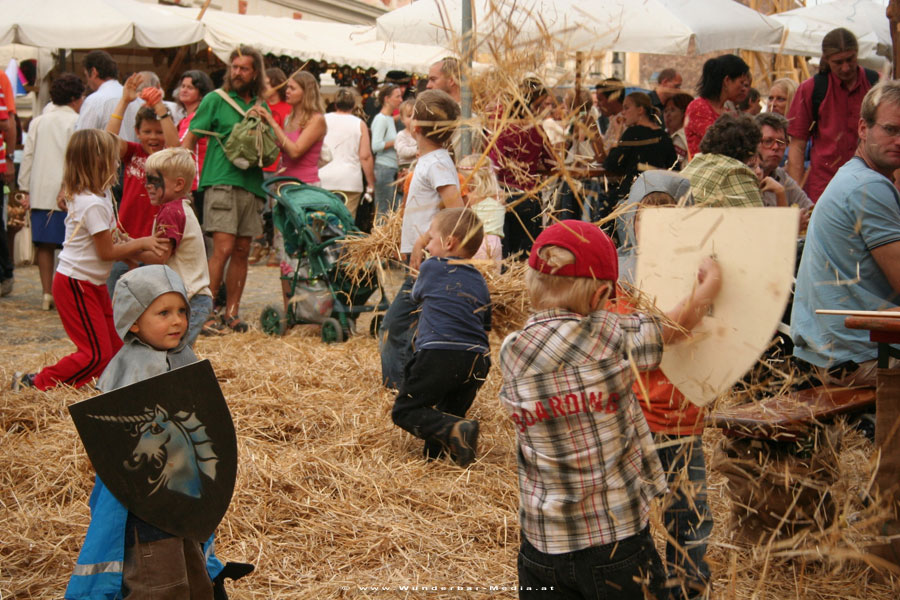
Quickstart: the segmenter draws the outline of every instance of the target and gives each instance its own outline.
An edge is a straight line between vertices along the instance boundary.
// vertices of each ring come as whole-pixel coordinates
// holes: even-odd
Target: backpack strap
[[[875,86],[879,80],[879,76],[878,72],[867,68],[864,68],[865,73],[867,80],[871,86]]]
[[[821,105],[827,93],[828,85],[828,73],[823,73],[819,72],[813,76],[814,85],[811,99],[812,117],[812,125],[810,129],[811,136],[815,133],[818,127],[819,111]]]
[[[246,113],[222,88],[217,88],[214,92],[227,102],[242,118],[246,117]],[[212,137],[222,146],[224,152],[224,147],[223,138],[227,137],[226,135],[216,132],[205,130],[195,129],[194,132],[207,136]]]
[[[813,78],[814,80],[814,85],[811,99],[811,103],[813,123],[811,129],[811,135],[816,132],[819,118],[819,109],[827,93],[829,82],[828,73],[816,73]],[[865,77],[871,86],[878,84],[879,76],[878,72],[864,67]]]
[[[217,88],[214,92],[218,94],[222,98],[236,111],[240,114],[242,118],[246,116],[246,112],[221,88]]]

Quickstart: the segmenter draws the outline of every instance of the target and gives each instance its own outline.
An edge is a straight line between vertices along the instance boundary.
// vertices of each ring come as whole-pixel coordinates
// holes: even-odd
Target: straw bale
[[[241,457],[234,499],[217,533],[217,552],[221,558],[255,563],[258,571],[229,587],[231,598],[400,598],[421,594],[430,598],[513,598],[514,591],[400,591],[398,585],[514,587],[519,530],[514,432],[498,403],[500,374],[494,366],[470,413],[482,422],[478,461],[466,471],[444,461],[425,463],[421,457],[421,443],[391,424],[392,393],[380,386],[380,364],[374,339],[359,335],[342,344],[322,345],[315,327],[297,327],[279,339],[256,333],[198,340],[197,352],[212,362],[234,417]],[[1,389],[0,410],[0,588],[5,598],[60,598],[89,523],[88,501],[94,475],[65,407],[92,394],[90,390],[14,393]],[[839,514],[830,528],[787,543],[747,547],[730,538],[730,507],[722,475],[709,470],[709,496],[716,523],[709,549],[716,598],[894,598],[897,590],[871,582],[859,557],[879,513],[860,504],[855,495],[867,486],[872,469],[872,445],[852,430],[846,432],[839,456],[839,476],[832,489]],[[0,345],[2,357],[16,357],[15,368],[49,363],[72,349],[69,341]],[[712,457],[721,433],[708,430],[703,437],[707,456]],[[0,382],[9,381],[14,367],[12,359],[0,363]],[[664,541],[658,508],[650,521],[660,544]],[[516,287],[522,274],[510,273],[509,293],[521,299]],[[495,359],[502,338],[496,331],[490,336]],[[42,324],[28,340],[50,338]],[[269,297],[277,298],[277,279],[271,276]],[[359,590],[367,586],[390,587],[383,591]]]
[[[469,414],[481,421],[478,460],[465,471],[446,461],[424,462],[420,442],[391,424],[392,393],[381,386],[380,362],[375,340],[357,334],[344,344],[323,345],[316,327],[296,327],[278,339],[257,332],[198,340],[197,353],[212,362],[235,423],[240,461],[233,501],[216,534],[219,558],[255,563],[257,572],[228,587],[233,599],[360,598],[511,598],[514,590],[440,590],[441,586],[515,587],[519,537],[515,434],[498,401],[501,379],[496,355],[505,332],[520,326],[529,312],[523,279],[525,263],[507,263],[505,273],[486,275],[494,303],[493,367]],[[66,410],[67,405],[90,396],[91,390],[11,393],[5,386],[15,370],[51,363],[73,348],[61,335],[55,314],[38,312],[4,300],[1,315],[7,337],[0,341],[0,489],[0,591],[4,598],[61,598],[89,523],[88,501],[94,474]],[[864,506],[857,495],[871,486],[873,447],[863,436],[839,423],[843,442],[835,458],[838,474],[830,490],[837,512],[831,525],[752,545],[733,539],[729,525],[732,508],[723,474],[708,469],[709,500],[716,524],[708,547],[714,598],[888,599],[900,596],[900,588],[873,583],[864,561],[864,546],[873,540],[885,508],[876,501]],[[536,124],[544,115],[511,116],[512,101],[522,99],[520,85],[527,75],[542,76],[547,57],[563,49],[549,37],[523,45],[516,29],[521,23],[507,22],[478,58],[494,67],[472,75],[473,113],[491,118],[470,120],[474,149],[485,159],[504,126]],[[358,278],[376,264],[399,258],[400,216],[394,213],[370,235],[345,242],[342,265]],[[723,404],[758,398],[788,385],[796,376],[787,364],[769,360],[739,394],[724,396]],[[561,178],[580,190],[560,155],[555,157],[558,173],[532,195],[541,200],[547,222],[554,220],[551,189]],[[705,455],[712,459],[723,434],[709,429],[702,435]],[[650,521],[660,550],[666,539],[659,508],[655,504]],[[269,277],[268,303],[281,298],[277,277]],[[262,270],[252,269],[244,298],[257,287],[252,279]],[[402,585],[438,587],[425,592],[399,589]],[[641,308],[653,311],[650,302],[636,301]],[[515,0],[495,0],[499,8]]]

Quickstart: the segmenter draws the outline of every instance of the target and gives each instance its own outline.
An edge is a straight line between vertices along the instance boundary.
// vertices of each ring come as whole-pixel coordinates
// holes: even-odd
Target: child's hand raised
[[[143,76],[139,73],[133,73],[126,81],[123,87],[122,97],[126,100],[126,103],[130,103],[138,97],[137,89],[143,81]]]

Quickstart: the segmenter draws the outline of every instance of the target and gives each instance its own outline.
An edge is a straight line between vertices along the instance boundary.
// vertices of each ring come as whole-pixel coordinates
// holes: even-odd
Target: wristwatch
[[[157,115],[157,120],[161,120],[168,117],[170,118],[172,117],[171,110],[167,107],[165,113],[161,115]]]

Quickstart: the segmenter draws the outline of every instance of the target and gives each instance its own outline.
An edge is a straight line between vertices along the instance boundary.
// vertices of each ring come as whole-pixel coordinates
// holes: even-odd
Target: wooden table
[[[888,368],[890,357],[900,358],[900,352],[892,348],[890,344],[900,344],[900,318],[857,316],[848,316],[845,320],[845,326],[849,329],[868,330],[871,342],[876,342],[878,346],[878,368]]]

